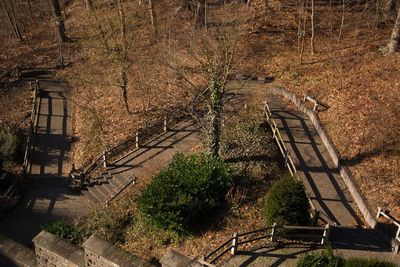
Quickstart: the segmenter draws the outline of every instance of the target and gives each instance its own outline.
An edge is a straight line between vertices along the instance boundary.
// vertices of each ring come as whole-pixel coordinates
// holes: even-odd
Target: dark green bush
[[[277,224],[296,225],[308,225],[310,221],[310,217],[309,212],[310,208],[303,184],[301,182],[297,181],[290,177],[284,177],[272,185],[266,196],[264,207],[264,216],[266,224],[270,225],[276,222]]]
[[[154,178],[151,184],[147,187],[139,198],[138,205],[141,214],[155,226],[160,229],[171,230],[181,234],[185,234],[194,233],[207,224],[207,220],[212,218],[212,213],[225,204],[225,196],[232,183],[231,171],[227,165],[221,160],[206,154],[189,155],[177,154],[169,165]]]
[[[297,263],[297,267],[395,267],[395,264],[375,259],[350,258],[346,260],[339,256],[334,255],[331,249],[327,249],[319,253],[317,252],[308,253],[299,259]]]
[[[395,267],[395,264],[379,260],[375,259],[369,259],[355,258],[351,258],[347,260],[346,259],[344,266],[345,267]]]
[[[45,229],[46,231],[55,235],[74,244],[78,244],[82,242],[84,237],[81,231],[78,230],[74,225],[74,224],[63,221],[59,221],[48,225]]]
[[[16,150],[17,152],[18,142],[19,142],[17,137],[15,134],[8,130],[3,130],[1,131],[0,132],[0,168],[1,170],[2,166],[3,163],[7,163],[11,161],[15,158]]]
[[[299,259],[297,263],[297,267],[339,267],[343,266],[343,264],[344,260],[340,257],[339,256],[335,256],[331,250],[326,250],[321,253],[312,252],[310,253],[305,254],[302,258]]]

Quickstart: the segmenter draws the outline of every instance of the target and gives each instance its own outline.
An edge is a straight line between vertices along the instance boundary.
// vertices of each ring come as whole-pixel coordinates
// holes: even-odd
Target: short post
[[[248,108],[248,106],[247,101],[244,105],[244,109],[247,110]]]
[[[381,214],[381,209],[382,211],[381,207],[378,207],[378,210],[376,218],[379,219]]]
[[[136,131],[135,138],[135,142],[136,148],[139,148],[139,131]]]
[[[329,224],[326,224],[323,234],[321,241],[321,245],[324,245],[328,239],[329,238],[329,234],[330,226]]]
[[[231,250],[231,255],[236,255],[238,242],[238,238],[237,233],[234,233],[233,236]]]
[[[105,149],[103,152],[103,165],[106,170],[107,167],[107,160],[106,153],[107,153]]]
[[[271,236],[271,241],[274,242],[276,241],[276,235],[275,237],[276,233],[276,228],[277,224],[275,222],[272,227]]]
[[[35,80],[36,85],[36,89],[39,90],[40,88],[40,84],[38,79]]]
[[[33,88],[31,80],[29,83],[29,87],[32,92],[33,90]]]
[[[17,64],[15,68],[16,72],[16,75],[18,79],[20,78],[19,65]]]
[[[164,121],[163,126],[164,124],[163,128],[164,132],[167,132],[168,128],[167,130],[167,118],[168,117],[164,116]]]
[[[288,161],[289,152],[286,150],[285,151],[285,160],[284,158],[285,162],[285,167],[287,165]]]
[[[303,102],[306,102],[307,96],[308,95],[304,94]]]

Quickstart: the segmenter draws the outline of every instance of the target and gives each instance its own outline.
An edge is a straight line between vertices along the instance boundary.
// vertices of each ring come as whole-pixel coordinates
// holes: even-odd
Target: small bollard
[[[139,148],[139,133],[140,132],[136,131],[135,138],[135,142],[136,148]]]
[[[233,236],[231,250],[231,255],[236,255],[237,250],[238,240],[237,233],[234,233]]]
[[[167,130],[167,118],[168,117],[164,116],[164,122],[163,126],[164,124],[163,128],[164,132],[167,132],[168,128]]]
[[[106,150],[104,150],[103,153],[103,165],[106,170],[107,167],[107,161],[106,154]]]
[[[271,233],[271,241],[274,242],[276,241],[276,236],[275,238],[276,232],[276,228],[277,224],[275,222],[272,227],[273,227]]]

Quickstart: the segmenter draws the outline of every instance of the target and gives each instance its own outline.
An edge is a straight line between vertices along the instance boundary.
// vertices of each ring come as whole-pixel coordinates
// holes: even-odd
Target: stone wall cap
[[[37,244],[43,247],[47,248],[51,248],[57,243],[61,240],[56,236],[44,230],[31,240],[33,241],[35,245]]]
[[[80,249],[77,248],[68,258],[68,262],[69,261],[77,265],[78,266],[85,266],[84,250]]]
[[[90,250],[97,253],[101,255],[106,253],[105,252],[113,245],[108,242],[94,235],[91,236],[91,237],[84,242],[82,246],[86,249]]]
[[[202,267],[203,265],[194,260],[191,259],[177,252],[172,249],[167,249],[167,251],[164,255],[160,260],[160,262],[164,267],[164,265],[172,267]]]

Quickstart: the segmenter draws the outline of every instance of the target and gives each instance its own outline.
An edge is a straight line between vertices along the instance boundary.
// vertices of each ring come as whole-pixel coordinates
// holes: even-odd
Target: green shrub
[[[59,221],[48,225],[45,229],[46,231],[55,235],[74,244],[78,244],[82,242],[83,240],[83,236],[82,232],[77,229],[73,224],[63,221]]]
[[[106,240],[110,241],[114,243],[121,242],[125,242],[125,233],[127,228],[133,223],[135,219],[131,212],[128,209],[128,207],[118,206],[112,204],[106,208],[94,210],[86,217],[78,221],[78,225],[87,236],[94,234]]]
[[[272,185],[266,196],[264,207],[264,216],[266,224],[270,225],[274,223],[290,225],[305,225],[309,224],[310,220],[309,212],[310,208],[303,184],[301,182],[297,181],[290,177],[284,177]]]
[[[17,152],[18,142],[19,142],[17,137],[15,134],[8,130],[4,130],[0,132],[0,170],[2,166],[2,162],[7,163],[11,161],[15,158],[16,150]]]
[[[225,196],[232,183],[231,169],[221,160],[206,154],[190,155],[177,154],[169,165],[156,176],[151,183],[144,191],[138,200],[138,206],[142,215],[158,228],[166,230],[171,230],[181,234],[185,234],[194,233],[207,224],[207,220],[212,219],[211,213],[215,211],[225,204]]]
[[[345,267],[395,267],[395,264],[379,260],[375,259],[369,259],[355,258],[351,258],[347,260],[346,259],[344,266]]]
[[[344,262],[342,258],[338,256],[335,256],[331,250],[326,250],[321,253],[318,253],[314,252],[305,254],[302,258],[299,259],[297,263],[297,267],[339,267],[343,266],[343,262]]]

